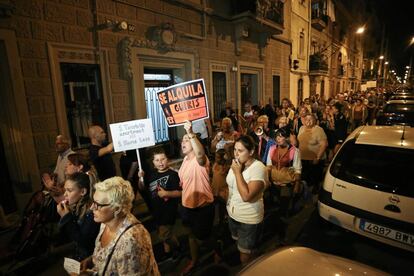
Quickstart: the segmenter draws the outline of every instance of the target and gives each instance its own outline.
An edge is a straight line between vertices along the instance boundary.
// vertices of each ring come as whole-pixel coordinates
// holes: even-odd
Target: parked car
[[[384,105],[382,109],[377,115],[376,121],[376,125],[407,125],[414,126],[414,100],[390,100]]]
[[[414,100],[414,94],[397,94],[392,96],[391,96],[389,100]]]
[[[414,128],[406,126],[361,126],[351,133],[342,146],[328,168],[318,200],[318,208],[320,216],[327,221],[366,237],[394,246],[414,252],[414,144]]]
[[[238,275],[248,276],[250,275],[254,276],[263,275],[270,276],[274,275],[281,276],[304,275],[308,276],[341,275],[389,275],[389,274],[369,266],[348,259],[325,253],[320,252],[306,247],[284,247],[268,254],[261,256],[243,269]]]

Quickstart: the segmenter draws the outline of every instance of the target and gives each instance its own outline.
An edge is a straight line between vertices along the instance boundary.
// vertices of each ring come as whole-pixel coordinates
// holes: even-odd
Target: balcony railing
[[[327,26],[328,22],[328,16],[319,12],[318,10],[316,11],[313,10],[312,13],[312,22],[311,20],[312,27],[313,27],[318,30],[321,31]]]
[[[284,20],[284,5],[283,1],[279,0],[270,1],[250,0],[242,1],[232,0],[233,12],[233,16],[236,16],[247,13],[253,14],[256,17],[264,20],[272,22],[270,23],[281,25],[283,28]]]
[[[320,54],[314,54],[310,56],[309,63],[309,70],[312,71],[320,71],[327,72],[328,70],[328,65],[326,61]]]
[[[311,13],[311,21],[312,27],[313,27],[318,30],[321,31],[328,25],[329,19],[328,15],[327,14],[326,6],[327,4],[325,0],[314,0],[313,2],[312,0]]]

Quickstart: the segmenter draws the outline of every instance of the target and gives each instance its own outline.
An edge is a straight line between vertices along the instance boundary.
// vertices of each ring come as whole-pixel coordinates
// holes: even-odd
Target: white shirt
[[[248,112],[246,111],[243,115],[243,117],[246,118],[253,116],[253,110],[252,110]]]
[[[192,129],[194,133],[200,133],[200,139],[204,139],[208,138],[208,131],[204,120],[199,120],[192,123]]]
[[[69,148],[69,149],[64,152],[63,153],[58,155],[58,156],[54,173],[57,174],[57,180],[59,184],[64,182],[65,180],[65,168],[68,161],[68,155],[75,153],[72,149]]]
[[[257,224],[263,221],[264,214],[263,195],[263,190],[257,201],[252,203],[243,201],[237,187],[236,178],[231,168],[226,178],[226,181],[229,187],[229,195],[227,203],[227,210],[230,217],[235,220],[242,223],[249,224]],[[248,168],[243,171],[242,175],[248,186],[250,181],[262,181],[265,185],[265,179],[267,175],[266,168],[262,162],[255,160]]]

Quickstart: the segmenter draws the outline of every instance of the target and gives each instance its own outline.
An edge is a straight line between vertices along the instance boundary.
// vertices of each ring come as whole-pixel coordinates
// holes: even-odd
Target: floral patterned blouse
[[[105,275],[103,273],[107,258],[114,246],[115,242],[124,230],[128,226],[139,221],[131,214],[128,214],[118,230],[116,236],[106,247],[102,247],[100,240],[106,226],[102,224],[96,240],[95,247],[93,255],[94,271],[103,276],[132,275],[160,275],[156,261],[153,252],[150,235],[141,223],[135,225],[123,233],[116,246],[111,259],[106,270]]]

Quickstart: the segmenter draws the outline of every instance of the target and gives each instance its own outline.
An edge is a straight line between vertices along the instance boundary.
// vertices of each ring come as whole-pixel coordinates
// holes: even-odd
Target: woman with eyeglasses
[[[95,191],[91,207],[95,222],[101,223],[100,231],[96,239],[94,252],[92,256],[81,262],[81,275],[92,273],[102,276],[115,275],[160,275],[156,261],[154,257],[150,235],[141,223],[134,216],[131,212],[134,195],[131,184],[127,181],[120,177],[113,177],[101,182],[95,184]]]
[[[94,247],[96,237],[99,231],[99,223],[94,221],[93,214],[90,209],[92,201],[89,195],[90,183],[88,174],[77,172],[66,177],[64,185],[64,200],[57,204],[57,211],[61,218],[58,224],[60,230],[70,238],[76,245],[73,258],[80,261],[92,254]]]

